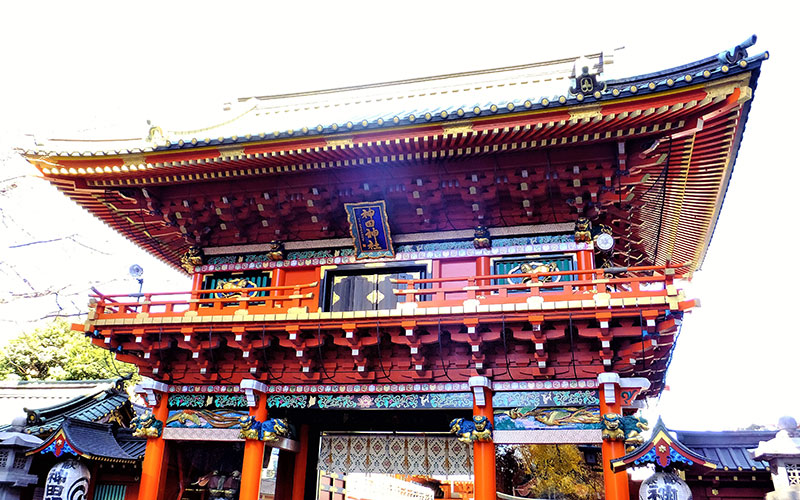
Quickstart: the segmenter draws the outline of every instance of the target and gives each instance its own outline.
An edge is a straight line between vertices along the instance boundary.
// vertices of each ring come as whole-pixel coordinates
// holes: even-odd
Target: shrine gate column
[[[260,491],[261,475],[263,465],[265,445],[263,441],[252,439],[245,439],[241,476],[239,500],[258,500]],[[245,392],[249,409],[249,415],[259,422],[264,422],[268,415],[266,404],[266,385],[256,380],[245,379],[240,382],[240,386]]]
[[[475,441],[473,445],[474,459],[475,493],[475,500],[496,500],[496,463],[495,446],[493,441]],[[469,386],[473,393],[473,414],[487,417],[494,427],[492,399],[493,391],[492,381],[488,377],[480,376],[469,377]]]
[[[602,460],[606,500],[629,500],[628,474],[624,471],[614,473],[611,467],[612,461],[622,457],[626,454],[624,440],[617,440],[603,439],[602,446]],[[613,414],[622,415],[622,406],[620,386],[620,378],[618,374],[607,372],[598,375],[598,379],[600,406],[600,415]]]
[[[138,494],[138,500],[160,500],[163,496],[167,467],[166,443],[161,432],[157,437],[148,437],[143,462]],[[145,378],[136,388],[136,393],[142,393],[154,417],[163,424],[168,419],[168,386],[164,383]]]

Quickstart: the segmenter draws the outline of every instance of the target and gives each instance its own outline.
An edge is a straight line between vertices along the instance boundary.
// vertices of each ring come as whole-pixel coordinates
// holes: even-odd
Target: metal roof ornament
[[[147,142],[155,146],[169,145],[169,142],[161,127],[153,125],[150,120],[146,120],[149,127],[148,132],[146,139]]]
[[[606,83],[598,80],[599,72],[596,73],[590,72],[589,62],[584,57],[576,59],[572,74],[573,84],[569,91],[570,95],[583,97],[592,95],[596,92],[602,92],[606,90]],[[580,74],[577,72],[580,67]]]
[[[732,65],[736,64],[740,61],[748,57],[747,49],[755,44],[757,39],[756,35],[754,34],[741,43],[726,51],[721,52],[717,57],[720,62],[725,64]]]

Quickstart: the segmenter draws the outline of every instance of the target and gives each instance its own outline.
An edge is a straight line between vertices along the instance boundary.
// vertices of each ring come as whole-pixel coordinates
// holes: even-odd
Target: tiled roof
[[[52,450],[52,443],[63,436],[70,449],[87,458],[96,460],[122,462],[134,462],[140,459],[147,439],[131,437],[129,429],[121,429],[116,432],[124,436],[125,447],[123,448],[116,435],[113,425],[96,423],[70,418],[65,418],[59,427],[42,445],[28,453],[46,453]]]
[[[133,437],[132,435],[133,429],[119,428],[116,433],[117,442],[120,448],[127,454],[135,458],[140,459],[144,457],[147,441],[145,438]]]
[[[82,389],[84,395],[75,397],[51,406],[39,408],[28,408],[43,398],[49,400],[61,398],[47,397],[48,392],[56,396],[62,391],[62,382],[53,383],[21,384],[26,390],[19,392],[27,392],[33,387],[40,397],[24,398],[17,394],[24,402],[25,406],[24,410],[27,415],[24,432],[30,434],[42,436],[51,433],[60,427],[65,418],[69,418],[92,422],[99,420],[128,403],[128,396],[123,390],[121,381],[105,380],[84,382],[73,384]],[[95,389],[90,393],[86,395],[87,388]],[[9,389],[10,385],[5,385],[3,389]],[[2,426],[1,431],[9,426]],[[9,396],[3,394],[0,398]]]
[[[50,143],[25,151],[26,155],[72,156],[77,157],[134,154],[213,146],[226,146],[275,139],[287,139],[432,124],[489,116],[499,116],[539,110],[611,101],[681,88],[751,70],[769,57],[767,52],[748,57],[745,48],[756,41],[754,37],[730,50],[738,55],[732,62],[726,61],[724,53],[663,71],[608,81],[585,94],[573,88],[573,71],[586,64],[593,73],[602,73],[606,56],[602,53],[542,63],[372,85],[275,96],[245,98],[228,108],[227,114],[209,126],[187,130],[162,130],[154,126],[148,140],[105,143],[91,140],[85,147],[97,148],[102,143],[103,150],[75,150],[81,142]],[[71,150],[61,150],[68,144]]]
[[[754,470],[761,471],[768,470],[768,463],[754,460],[748,451],[757,447],[760,441],[766,441],[775,437],[777,431],[726,431],[710,432],[674,431],[677,438],[686,446],[699,454],[720,465],[721,470]]]
[[[115,379],[105,380],[77,381],[0,381],[0,427],[11,422],[14,418],[26,415],[26,408],[38,408],[55,407],[88,394],[95,394],[114,385]]]

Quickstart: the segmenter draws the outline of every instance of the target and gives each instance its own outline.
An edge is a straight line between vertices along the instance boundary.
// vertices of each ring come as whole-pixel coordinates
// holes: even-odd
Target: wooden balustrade
[[[675,278],[683,278],[674,271],[687,265],[680,265],[627,267],[621,268],[544,272],[524,274],[509,274],[485,276],[469,276],[423,279],[394,279],[393,282],[406,287],[393,290],[396,295],[404,297],[405,304],[414,303],[421,308],[460,305],[464,302],[464,293],[468,300],[478,300],[483,304],[496,304],[525,302],[531,297],[539,297],[546,302],[579,300],[599,294],[605,294],[617,298],[660,296],[668,294],[667,287],[673,284]],[[466,286],[447,287],[447,283],[467,282]],[[573,277],[568,281],[552,281],[557,277]],[[501,284],[511,279],[519,279],[520,283]],[[625,277],[610,277],[618,274],[632,274]],[[490,277],[493,284],[486,284]]]
[[[154,316],[170,316],[193,311],[200,315],[211,315],[232,314],[237,310],[245,309],[252,313],[284,313],[292,307],[299,307],[303,299],[313,299],[315,294],[304,290],[316,288],[317,282],[303,284],[282,286],[220,289],[201,289],[188,292],[169,292],[134,294],[105,295],[94,289],[90,297],[96,301],[96,310],[98,317],[113,318],[135,317],[142,312]]]
[[[539,302],[576,301],[591,299],[602,293],[609,299],[618,298],[662,297],[677,294],[672,281],[684,277],[675,271],[688,264],[675,265],[545,272],[524,274],[483,275],[420,279],[392,279],[397,286],[393,291],[398,297],[398,308],[411,307],[427,308],[465,305],[465,300],[483,304],[506,304],[523,303],[537,296]],[[233,315],[244,309],[249,314],[281,314],[305,304],[312,312],[318,303],[316,294],[317,282],[304,284],[264,287],[220,289],[203,289],[181,292],[105,295],[93,289],[97,319],[138,317],[142,312],[152,317],[180,316],[189,313],[200,316]],[[508,283],[512,278],[520,283]],[[558,282],[552,280],[562,276]]]

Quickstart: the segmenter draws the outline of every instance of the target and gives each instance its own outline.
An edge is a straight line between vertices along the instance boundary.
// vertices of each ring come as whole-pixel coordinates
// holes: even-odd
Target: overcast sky
[[[796,391],[800,328],[790,312],[799,304],[798,266],[792,262],[798,244],[797,211],[798,166],[794,146],[798,45],[796,15],[768,2],[668,2],[636,3],[570,2],[296,2],[274,7],[271,3],[135,2],[124,8],[119,2],[28,2],[6,4],[0,17],[1,76],[0,115],[0,337],[30,327],[30,321],[60,312],[70,314],[85,310],[85,291],[92,281],[105,291],[134,291],[138,287],[126,274],[133,262],[144,266],[146,291],[187,290],[189,281],[151,258],[76,207],[34,175],[35,170],[12,152],[11,147],[29,144],[31,133],[38,138],[144,136],[148,119],[165,128],[190,121],[199,128],[210,125],[202,120],[236,97],[326,88],[528,63],[624,47],[605,78],[640,74],[686,63],[726,50],[755,32],[759,38],[751,53],[769,50],[725,204],[704,265],[690,286],[691,295],[701,298],[703,307],[687,316],[667,379],[670,388],[647,414],[662,414],[668,427],[686,429],[723,429],[775,423],[783,413],[800,417],[800,401]],[[41,299],[19,298],[59,290]]]

